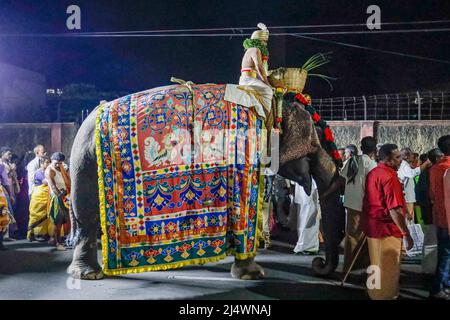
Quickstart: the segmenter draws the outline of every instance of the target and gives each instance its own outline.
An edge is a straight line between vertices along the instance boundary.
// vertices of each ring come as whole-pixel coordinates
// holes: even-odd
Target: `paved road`
[[[30,243],[23,240],[6,244],[12,250],[0,253],[0,300],[7,299],[174,299],[332,299],[367,299],[363,287],[364,283],[358,275],[351,275],[349,284],[344,287],[339,286],[342,273],[338,272],[333,280],[314,277],[310,267],[313,257],[291,255],[290,244],[278,242],[269,250],[262,250],[256,259],[266,270],[268,274],[266,279],[259,281],[244,281],[232,279],[229,273],[232,262],[231,256],[220,262],[196,267],[188,267],[172,271],[151,272],[110,278],[97,281],[83,281],[75,282],[64,272],[71,261],[72,251],[58,252],[46,244]],[[418,265],[403,265],[401,279],[401,297],[408,299],[424,299],[427,295],[424,284],[427,280],[420,274]]]

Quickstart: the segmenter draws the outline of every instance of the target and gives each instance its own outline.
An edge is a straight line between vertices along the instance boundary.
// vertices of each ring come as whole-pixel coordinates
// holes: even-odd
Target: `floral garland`
[[[268,56],[269,54],[267,46],[257,39],[246,39],[245,41],[244,39],[243,45],[246,50],[253,47],[258,48],[261,52],[263,56]]]
[[[274,94],[275,100],[275,128],[279,129],[281,131],[282,116],[282,112],[283,98],[287,90],[284,88],[277,87],[275,90]]]
[[[310,113],[311,117],[314,122],[314,124],[319,126],[322,130],[325,137],[325,148],[333,159],[335,161],[339,163],[343,161],[338,151],[332,131],[325,121],[319,115],[316,110],[311,104],[311,99],[307,94],[298,93],[295,97],[296,100],[305,106],[305,109]]]

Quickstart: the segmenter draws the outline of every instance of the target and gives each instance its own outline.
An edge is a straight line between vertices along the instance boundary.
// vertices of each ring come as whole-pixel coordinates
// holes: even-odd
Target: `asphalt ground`
[[[230,273],[233,258],[229,257],[219,262],[168,271],[152,272],[113,277],[95,281],[82,281],[73,279],[66,274],[66,268],[70,264],[73,251],[58,252],[51,246],[45,243],[28,242],[24,240],[17,241],[4,243],[10,250],[0,253],[0,300],[13,299],[89,299],[125,300],[168,299],[215,299],[219,300],[240,299],[289,299],[302,300],[306,299],[325,300],[368,300],[365,290],[365,274],[357,271],[352,273],[344,286],[341,286],[342,274],[342,261],[332,279],[326,279],[315,276],[311,268],[311,261],[316,256],[304,256],[294,255],[292,251],[293,245],[287,241],[274,241],[268,250],[261,249],[255,260],[265,268],[267,276],[264,280],[246,281],[232,279]],[[403,261],[400,282],[400,299],[426,299],[428,295],[428,285],[431,281],[430,276],[421,274],[420,265],[415,261]]]

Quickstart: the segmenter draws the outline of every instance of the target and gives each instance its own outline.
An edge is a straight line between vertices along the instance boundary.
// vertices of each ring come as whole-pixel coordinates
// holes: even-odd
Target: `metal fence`
[[[450,119],[450,91],[416,91],[418,92],[375,95],[368,96],[340,97],[330,98],[312,99],[313,106],[318,110],[321,117],[327,120],[446,120]]]
[[[341,97],[312,99],[312,103],[324,120],[450,120],[450,91],[418,91],[416,92],[374,95],[366,96]],[[89,113],[89,109],[84,109],[80,112],[70,113],[62,112],[62,118],[67,121],[83,122]]]

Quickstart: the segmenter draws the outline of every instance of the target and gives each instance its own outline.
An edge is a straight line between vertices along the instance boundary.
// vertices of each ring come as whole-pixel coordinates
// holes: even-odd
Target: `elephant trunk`
[[[328,276],[334,272],[338,265],[339,261],[339,245],[344,236],[345,218],[345,210],[340,201],[340,197],[338,192],[329,196],[320,203],[322,212],[322,220],[323,234],[325,242],[325,259],[319,258],[314,259],[312,266],[315,273],[321,276]]]
[[[339,261],[339,245],[345,235],[344,231],[345,227],[345,210],[340,200],[339,190],[323,199],[322,194],[327,191],[331,184],[337,176],[336,166],[324,150],[320,150],[314,157],[311,162],[312,166],[312,173],[318,186],[320,207],[321,207],[322,225],[323,236],[325,241],[325,259],[321,258],[314,259],[312,266],[315,273],[321,276],[328,276],[334,272],[338,265]]]

